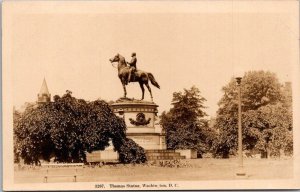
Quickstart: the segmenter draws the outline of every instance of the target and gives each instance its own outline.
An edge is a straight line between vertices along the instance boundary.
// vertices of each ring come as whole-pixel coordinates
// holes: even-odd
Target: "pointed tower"
[[[51,100],[51,95],[48,90],[47,84],[45,78],[44,78],[40,91],[38,95],[38,101],[36,102],[40,103],[44,103],[52,101]]]

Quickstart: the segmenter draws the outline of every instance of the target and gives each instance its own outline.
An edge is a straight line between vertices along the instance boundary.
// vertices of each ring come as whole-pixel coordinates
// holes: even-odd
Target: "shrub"
[[[134,142],[132,139],[127,138],[123,140],[123,143],[119,149],[116,150],[119,152],[119,159],[121,163],[145,163],[147,159],[146,158],[145,152],[144,149]]]

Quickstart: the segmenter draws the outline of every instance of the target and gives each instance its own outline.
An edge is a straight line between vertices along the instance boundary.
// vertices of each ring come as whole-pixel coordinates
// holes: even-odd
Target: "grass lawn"
[[[119,182],[142,181],[174,181],[217,180],[225,180],[238,179],[235,175],[237,168],[237,164],[238,162],[236,158],[226,159],[219,159],[206,158],[202,159],[182,160],[180,162],[189,165],[186,167],[173,168],[167,167],[163,167],[152,165],[125,165],[121,164],[113,165],[105,165],[101,167],[93,167],[86,166],[81,170],[80,174],[77,178],[77,182]],[[244,160],[244,165],[247,175],[246,179],[288,179],[293,177],[293,159],[256,159],[248,158]],[[15,183],[38,183],[42,182],[46,171],[38,168],[22,169],[20,170],[15,167]],[[49,177],[48,182],[72,182],[73,176],[57,177]],[[72,175],[74,172],[74,168],[57,168],[49,171],[59,175],[59,172],[68,175]]]

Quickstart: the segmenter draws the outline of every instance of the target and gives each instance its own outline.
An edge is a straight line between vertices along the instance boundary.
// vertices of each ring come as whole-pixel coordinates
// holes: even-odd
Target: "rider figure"
[[[128,82],[130,82],[131,76],[132,75],[134,75],[134,72],[137,70],[136,65],[137,61],[136,54],[134,51],[131,56],[132,58],[130,62],[128,62],[126,63],[130,66],[129,71]]]

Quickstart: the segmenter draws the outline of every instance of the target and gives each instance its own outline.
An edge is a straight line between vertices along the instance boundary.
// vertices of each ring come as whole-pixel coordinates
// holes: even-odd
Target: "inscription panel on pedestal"
[[[132,139],[137,143],[140,144],[154,144],[158,145],[160,144],[159,137],[160,136],[128,136]]]

